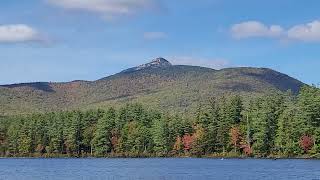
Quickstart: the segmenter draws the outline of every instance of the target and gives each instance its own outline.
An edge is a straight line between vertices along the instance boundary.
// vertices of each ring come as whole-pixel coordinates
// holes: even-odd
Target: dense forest
[[[46,113],[0,117],[0,156],[5,157],[125,157],[183,157],[187,156],[206,157],[319,157],[320,151],[320,89],[313,86],[304,86],[296,96],[289,92],[283,93],[271,93],[246,102],[241,95],[228,95],[210,98],[207,103],[200,103],[194,116],[187,116],[182,113],[173,115],[150,109],[141,104],[129,104],[120,108],[110,108],[106,110],[71,111],[51,112]]]

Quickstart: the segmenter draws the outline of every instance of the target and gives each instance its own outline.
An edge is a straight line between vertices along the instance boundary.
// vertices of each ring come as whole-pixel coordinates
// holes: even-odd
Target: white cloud
[[[149,40],[154,40],[163,39],[167,38],[167,34],[163,32],[145,32],[143,35],[144,39]]]
[[[295,40],[306,41],[320,41],[320,21],[317,20],[310,23],[306,24],[297,25],[293,27],[288,30],[288,38]]]
[[[274,25],[268,26],[260,22],[256,21],[252,21],[244,22],[237,24],[233,25],[230,30],[233,37],[237,39],[251,38],[256,37],[265,37],[282,39],[287,40],[292,40],[310,42],[320,42],[320,23],[319,19],[314,21],[306,24],[294,25],[293,27],[286,29],[283,28],[279,25]]]
[[[119,16],[126,16],[134,14],[142,10],[149,9],[154,9],[158,8],[159,5],[156,0],[47,0],[49,3],[65,9],[74,10],[81,10],[93,13],[95,13],[107,19],[112,19]]]
[[[187,65],[198,66],[207,67],[215,69],[220,69],[228,67],[232,66],[231,65],[231,64],[228,60],[217,58],[209,59],[203,58],[199,58],[187,56],[177,56],[179,57],[174,57],[170,58],[172,63],[176,65]]]
[[[231,32],[233,37],[238,39],[254,37],[277,37],[281,36],[284,32],[283,28],[281,26],[275,25],[268,26],[260,22],[256,21],[246,21],[248,22],[244,22],[237,24],[233,25],[231,28]]]
[[[15,24],[13,25],[0,25],[0,43],[13,43],[30,42],[43,41],[43,39],[38,31],[31,27],[27,25],[21,24]]]

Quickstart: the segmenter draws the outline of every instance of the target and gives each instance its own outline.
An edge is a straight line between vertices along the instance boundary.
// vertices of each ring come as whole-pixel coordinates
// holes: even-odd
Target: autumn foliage
[[[239,149],[243,151],[244,154],[248,156],[252,155],[253,151],[252,147],[246,142],[241,133],[239,127],[232,127],[230,130],[230,143],[233,145],[235,149]]]
[[[192,135],[188,134],[185,134],[182,139],[184,147],[185,152],[186,151],[189,151],[192,147],[193,139],[194,139]]]
[[[303,152],[308,152],[311,148],[312,150],[312,148],[314,144],[314,142],[313,138],[307,135],[303,135],[300,139],[300,147],[305,151]]]
[[[259,157],[302,157],[317,157],[320,153],[320,120],[320,89],[313,87],[303,87],[298,97],[292,97],[290,92],[284,94],[276,93],[254,99],[243,107],[240,96],[231,96],[212,98],[208,104],[200,104],[195,115],[193,111],[183,114],[173,114],[147,108],[139,104],[129,104],[122,107],[82,111],[76,110],[72,111],[50,112],[42,114],[31,114],[20,116],[0,116],[0,157],[40,156],[47,157],[93,157],[182,157],[188,156],[193,157],[213,157],[217,156],[240,157],[246,156]]]
[[[242,146],[240,147],[243,151],[245,154],[245,155],[250,156],[252,155],[253,151],[252,147],[251,146],[247,144],[242,144],[244,145],[240,145]]]
[[[110,139],[112,150],[113,151],[115,151],[116,150],[119,143],[119,138],[117,133],[115,133],[117,132],[113,130],[111,133],[112,135]]]
[[[182,144],[182,140],[180,136],[177,136],[175,142],[173,149],[174,151],[179,152],[181,149]]]
[[[186,153],[196,154],[200,152],[202,152],[201,147],[201,141],[203,138],[205,134],[204,129],[200,127],[195,127],[195,132],[191,134],[189,133],[184,134],[182,137],[178,136],[177,136],[174,144],[173,149],[175,153],[183,151]]]
[[[236,148],[240,146],[241,139],[241,135],[240,131],[238,127],[232,127],[230,130],[231,140],[231,144]]]

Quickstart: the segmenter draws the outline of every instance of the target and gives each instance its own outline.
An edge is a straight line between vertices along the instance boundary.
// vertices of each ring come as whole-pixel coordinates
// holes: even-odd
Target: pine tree
[[[220,119],[219,113],[220,111],[218,104],[215,98],[212,98],[210,101],[209,114],[210,123],[209,123],[207,128],[207,132],[205,135],[205,139],[206,145],[205,149],[207,154],[217,152],[219,147],[218,141],[217,137],[218,138],[217,134],[219,126],[218,125],[221,120]]]
[[[279,115],[282,113],[283,98],[278,94],[273,94],[265,97],[259,98],[257,102],[253,105],[255,106],[251,116],[253,122],[253,126],[254,132],[253,137],[254,143],[253,148],[255,153],[262,156],[266,156],[274,151],[276,133]]]
[[[95,154],[98,156],[103,156],[110,152],[112,148],[111,140],[112,136],[111,132],[114,126],[116,118],[116,113],[114,109],[112,108],[110,108],[103,117],[98,120],[97,125],[96,131],[94,135],[94,140],[93,138]]]
[[[300,114],[298,114],[298,117],[306,123],[306,127],[304,131],[304,135],[311,135],[314,140],[314,144],[315,144],[313,152],[316,153],[320,153],[320,100],[320,89],[314,86],[304,86],[300,91],[298,98],[298,107],[301,109]]]
[[[300,108],[295,105],[296,101],[291,98],[285,102],[285,108],[283,112],[279,117],[277,133],[275,143],[277,149],[280,153],[280,155],[291,156],[298,155],[300,150],[299,145],[299,139],[301,135],[305,133],[307,128],[305,123],[303,119],[302,119],[298,116],[300,113]]]
[[[230,136],[229,131],[232,125],[232,119],[230,115],[230,108],[227,100],[225,96],[223,96],[220,101],[219,106],[219,120],[217,124],[217,143],[218,147],[217,148],[218,152],[223,152],[224,154],[227,150],[229,146],[229,142]]]
[[[36,115],[34,116],[35,120],[34,131],[35,142],[34,143],[35,147],[35,151],[40,154],[46,153],[46,148],[49,144],[48,126],[48,123],[46,119],[47,114],[42,114],[44,115]]]
[[[227,112],[227,116],[232,125],[239,124],[241,122],[242,118],[243,105],[241,97],[238,95],[231,97],[228,103]]]
[[[82,145],[85,152],[85,153],[89,153],[92,157],[93,153],[93,144],[94,134],[96,130],[96,125],[98,121],[98,119],[102,118],[104,113],[103,111],[98,109],[99,110],[91,110],[84,113],[83,118],[82,135],[83,133]]]
[[[64,132],[65,138],[65,143],[67,152],[72,155],[75,153],[78,155],[80,155],[81,151],[80,149],[82,144],[82,132],[81,134],[82,126],[82,114],[79,112],[73,112],[68,115],[66,120],[67,122]]]
[[[64,122],[62,114],[54,113],[50,113],[52,114],[48,114],[48,130],[49,142],[49,146],[45,149],[50,153],[60,154],[65,152],[64,145],[63,131],[64,127]]]
[[[158,119],[160,120],[155,120],[152,129],[152,134],[154,147],[153,149],[156,154],[162,156],[162,155],[166,155],[168,152],[168,145],[169,147],[168,140],[168,128],[166,123],[164,119]]]

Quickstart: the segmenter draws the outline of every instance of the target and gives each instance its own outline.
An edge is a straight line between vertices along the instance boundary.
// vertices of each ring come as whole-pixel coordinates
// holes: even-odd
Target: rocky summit
[[[172,66],[172,64],[167,60],[161,57],[157,58],[148,63],[140,65],[136,67],[130,68],[126,70],[122,71],[123,72],[129,72],[138,71],[143,69],[152,68],[160,68]]]

